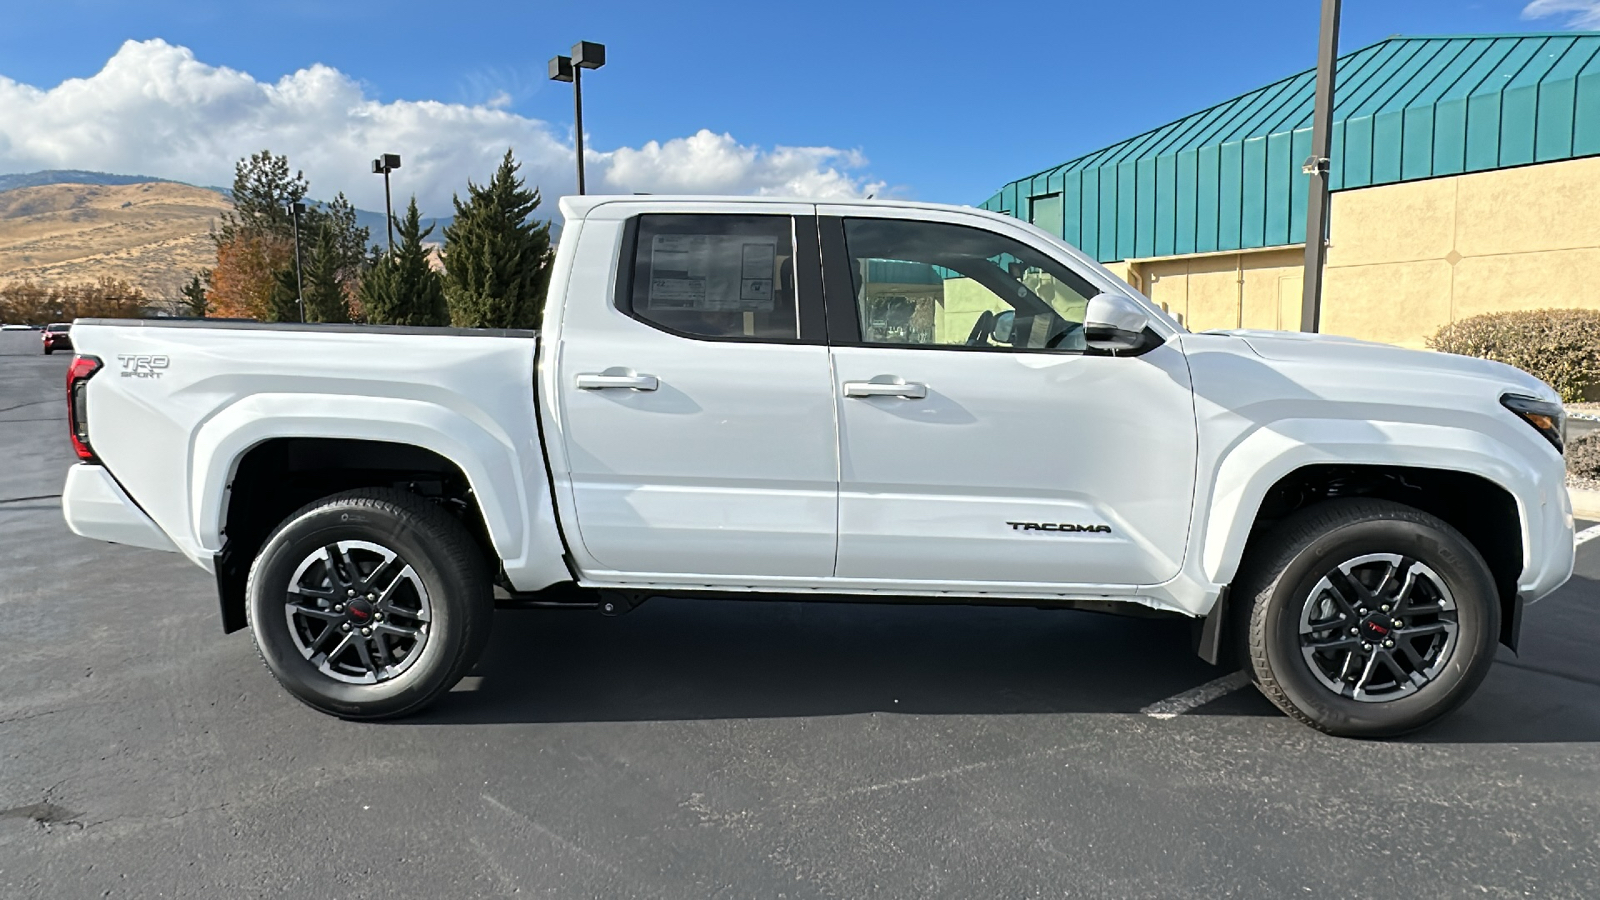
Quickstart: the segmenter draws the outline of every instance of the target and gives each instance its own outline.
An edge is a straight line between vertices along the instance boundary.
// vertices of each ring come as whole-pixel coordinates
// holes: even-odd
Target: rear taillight
[[[97,461],[88,440],[88,414],[86,390],[88,381],[102,366],[101,360],[94,356],[80,355],[75,358],[68,371],[67,377],[68,415],[70,433],[74,449],[81,460]]]

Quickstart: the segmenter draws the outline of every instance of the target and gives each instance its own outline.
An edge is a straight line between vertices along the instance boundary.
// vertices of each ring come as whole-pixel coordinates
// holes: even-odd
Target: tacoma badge
[[[1065,523],[1006,522],[1015,531],[1035,531],[1085,533],[1111,533],[1109,525],[1099,524],[1088,525]]]

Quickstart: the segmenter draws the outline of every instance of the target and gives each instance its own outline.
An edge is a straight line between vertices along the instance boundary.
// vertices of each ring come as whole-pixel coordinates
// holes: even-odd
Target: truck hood
[[[1317,365],[1333,369],[1358,368],[1391,372],[1402,378],[1408,372],[1450,374],[1499,382],[1537,398],[1559,402],[1559,395],[1545,383],[1520,369],[1498,362],[1448,353],[1411,349],[1335,335],[1239,329],[1210,332],[1240,338],[1257,355],[1266,360]]]

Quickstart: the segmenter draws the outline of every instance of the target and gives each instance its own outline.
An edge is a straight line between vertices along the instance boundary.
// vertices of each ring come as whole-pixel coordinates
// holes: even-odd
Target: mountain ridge
[[[231,189],[216,186],[200,185],[169,178],[101,172],[91,170],[61,169],[19,173],[0,174],[0,194],[22,189],[67,184],[78,184],[104,187],[144,184],[172,184],[215,192],[231,201]],[[387,242],[385,213],[356,208],[357,225],[369,228],[370,244],[383,248]],[[440,217],[424,217],[424,224],[431,222],[436,224],[434,236],[442,240],[442,229],[453,222],[453,216]],[[308,199],[308,203],[323,206],[327,201]]]

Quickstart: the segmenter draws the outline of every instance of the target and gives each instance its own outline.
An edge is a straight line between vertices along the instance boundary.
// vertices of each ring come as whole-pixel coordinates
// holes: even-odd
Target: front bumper
[[[69,528],[78,535],[92,539],[173,552],[179,550],[166,535],[128,496],[102,465],[77,464],[69,470],[62,496],[63,513]]]
[[[1562,586],[1572,575],[1575,562],[1575,521],[1570,496],[1562,480],[1557,480],[1551,489],[1539,493],[1540,506],[1527,510],[1528,524],[1526,537],[1529,542],[1525,567],[1518,581],[1518,595],[1524,602],[1534,602]]]

